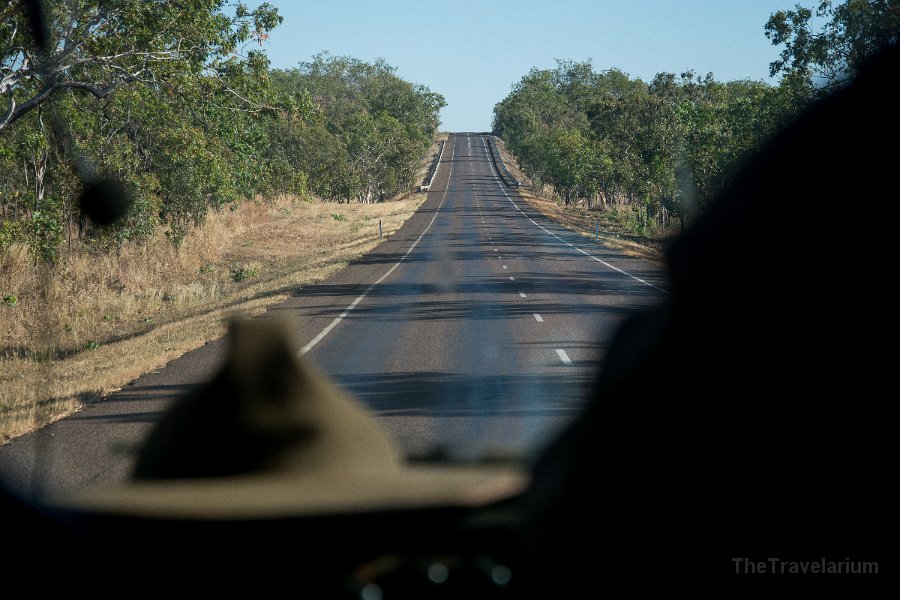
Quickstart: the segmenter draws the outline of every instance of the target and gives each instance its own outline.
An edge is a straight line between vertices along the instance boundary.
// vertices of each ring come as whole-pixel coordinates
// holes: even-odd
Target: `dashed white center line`
[[[538,322],[543,322],[544,320],[540,314],[534,313],[533,315],[534,319]]]
[[[502,267],[504,270],[508,269],[507,265],[503,265]]]
[[[513,276],[509,276],[509,280],[511,281],[515,281],[515,278]]]
[[[496,248],[494,248],[493,251],[496,252],[499,250]]]
[[[527,298],[527,295],[523,292],[519,292],[519,296],[523,298]]]
[[[561,362],[566,365],[573,365],[572,361],[567,354],[564,349],[555,349],[556,352]]]

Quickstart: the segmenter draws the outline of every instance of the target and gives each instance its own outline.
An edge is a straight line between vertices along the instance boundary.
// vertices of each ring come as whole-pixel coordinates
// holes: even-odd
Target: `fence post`
[[[382,238],[382,221],[383,220],[379,219],[379,240],[383,239]]]

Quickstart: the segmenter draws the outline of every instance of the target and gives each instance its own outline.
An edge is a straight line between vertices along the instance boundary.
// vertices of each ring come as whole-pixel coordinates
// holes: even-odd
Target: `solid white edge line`
[[[555,351],[559,358],[562,363],[566,365],[571,365],[574,363],[571,359],[563,349],[556,349]]]
[[[522,298],[527,298],[527,295],[523,292],[519,292],[519,296]]]
[[[534,319],[538,322],[543,322],[544,320],[540,314],[534,313],[533,315]]]
[[[504,186],[500,181],[499,176],[492,161],[490,161],[493,176],[496,182],[507,199],[526,219],[549,235],[568,246],[611,269],[629,277],[643,284],[663,293],[667,293],[667,291],[648,282],[591,254],[563,239],[536,222],[523,211],[510,197],[506,192]],[[481,138],[485,151],[487,151],[486,143],[484,137]]]
[[[399,260],[385,273],[376,281],[372,284],[358,297],[337,317],[327,326],[312,340],[300,349],[299,356],[302,356],[308,352],[330,333],[371,291],[393,273],[408,256],[430,229],[439,214],[445,200],[452,176],[452,159],[449,164],[448,180],[441,199],[432,219],[420,235]],[[439,169],[441,165],[440,160],[436,168],[435,175]],[[453,149],[451,149],[451,160],[453,155]]]

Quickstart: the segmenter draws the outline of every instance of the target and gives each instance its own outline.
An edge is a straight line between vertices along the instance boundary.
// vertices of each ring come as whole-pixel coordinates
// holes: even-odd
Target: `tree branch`
[[[130,81],[126,78],[109,84],[104,87],[100,87],[83,82],[73,81],[67,81],[58,84],[58,88],[80,89],[88,92],[99,99],[104,98],[117,88]],[[137,78],[135,76],[133,80]]]
[[[52,77],[39,92],[27,101],[20,105],[12,107],[3,121],[0,121],[0,133],[20,118],[36,107],[43,103],[58,86],[58,78]],[[9,92],[12,93],[11,87]]]
[[[94,37],[96,33],[102,29],[102,27],[95,27],[102,22],[102,17],[98,14],[84,25],[84,37],[78,40],[73,40],[73,34],[76,30],[75,24],[71,22],[69,30],[64,33],[64,44],[62,50],[53,57],[56,62],[60,63],[83,46],[87,42]]]

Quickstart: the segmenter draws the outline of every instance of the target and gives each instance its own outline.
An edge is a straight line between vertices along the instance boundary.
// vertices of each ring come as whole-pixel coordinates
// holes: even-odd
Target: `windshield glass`
[[[127,479],[141,443],[175,399],[216,376],[228,359],[230,318],[286,316],[295,354],[324,372],[371,413],[407,458],[459,462],[530,461],[581,411],[606,360],[611,340],[627,318],[659,303],[670,291],[664,249],[709,206],[746,159],[814,100],[844,85],[872,49],[896,39],[897,13],[888,3],[690,2],[503,2],[441,6],[428,3],[158,2],[10,2],[0,9],[0,98],[0,429],[0,482],[27,495],[82,488]]]

